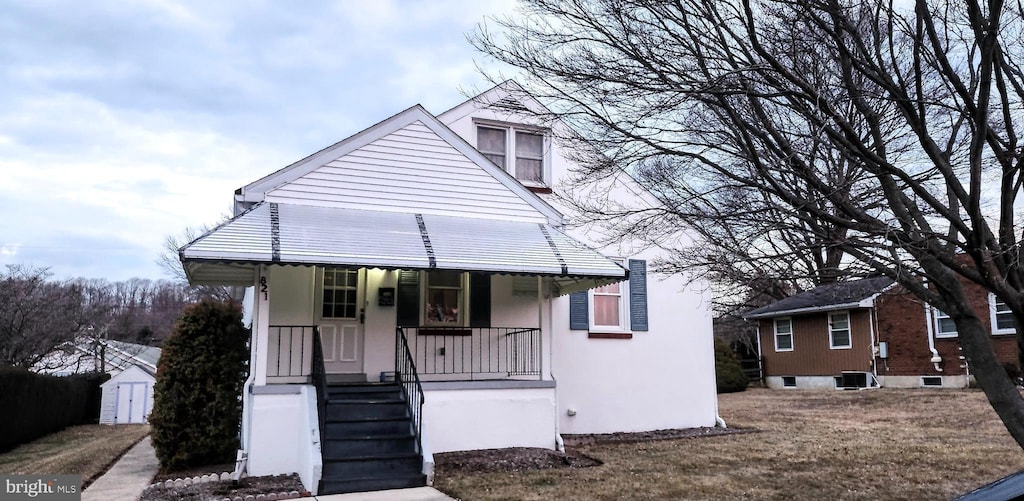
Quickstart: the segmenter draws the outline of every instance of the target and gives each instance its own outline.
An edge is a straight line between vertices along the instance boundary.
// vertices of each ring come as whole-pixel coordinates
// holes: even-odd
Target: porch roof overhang
[[[190,283],[213,285],[253,285],[258,265],[326,266],[413,270],[447,270],[552,277],[559,296],[625,280],[629,273],[622,266],[547,224],[436,215],[362,210],[263,202],[210,231],[178,250]]]

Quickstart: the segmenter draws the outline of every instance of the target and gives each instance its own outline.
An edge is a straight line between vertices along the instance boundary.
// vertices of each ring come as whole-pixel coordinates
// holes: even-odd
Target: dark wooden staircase
[[[393,383],[345,383],[326,385],[325,418],[322,433],[323,474],[319,490],[319,494],[332,494],[426,486],[426,477],[422,472],[422,455],[419,449],[414,422],[400,385]]]

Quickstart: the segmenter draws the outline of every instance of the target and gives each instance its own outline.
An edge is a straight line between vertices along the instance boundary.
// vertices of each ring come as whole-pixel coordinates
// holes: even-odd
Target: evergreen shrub
[[[748,387],[749,380],[742,370],[741,366],[735,355],[729,346],[725,341],[715,338],[715,363],[717,390],[718,393],[726,393],[743,391]]]
[[[206,300],[185,309],[171,335],[163,344],[154,392],[154,409],[150,416],[153,443],[163,471],[174,471],[197,466],[231,462],[239,445],[239,429],[242,406],[241,393],[246,376],[249,353],[247,345],[249,334],[241,323],[242,313],[238,303]]]

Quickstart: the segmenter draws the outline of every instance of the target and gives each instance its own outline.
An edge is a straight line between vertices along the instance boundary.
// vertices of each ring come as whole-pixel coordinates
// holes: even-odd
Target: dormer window
[[[524,185],[542,187],[548,185],[548,168],[546,164],[545,145],[547,141],[546,134],[540,130],[510,125],[481,124],[477,126],[477,149],[494,163],[511,174]]]

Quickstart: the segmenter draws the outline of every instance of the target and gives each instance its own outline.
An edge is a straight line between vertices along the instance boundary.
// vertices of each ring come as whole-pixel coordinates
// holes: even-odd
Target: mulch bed
[[[566,434],[562,436],[567,447],[576,447],[584,445],[599,444],[631,443],[651,441],[690,438],[697,438],[755,432],[758,430],[735,428],[702,427],[704,428],[670,429],[628,433],[624,432],[603,434]]]
[[[440,453],[434,455],[435,465],[435,475],[446,475],[464,473],[508,472],[561,468],[581,468],[601,465],[602,462],[578,452],[569,450],[565,454],[546,449],[517,447],[504,449],[491,449]]]
[[[435,465],[435,474],[440,476],[469,473],[514,472],[562,468],[582,468],[602,465],[601,461],[580,452],[576,447],[594,444],[629,443],[662,440],[707,437],[751,432],[756,430],[729,428],[695,428],[691,429],[672,429],[633,433],[587,434],[563,435],[567,451],[563,453],[552,450],[536,448],[521,448],[493,449],[440,453],[434,455]]]

